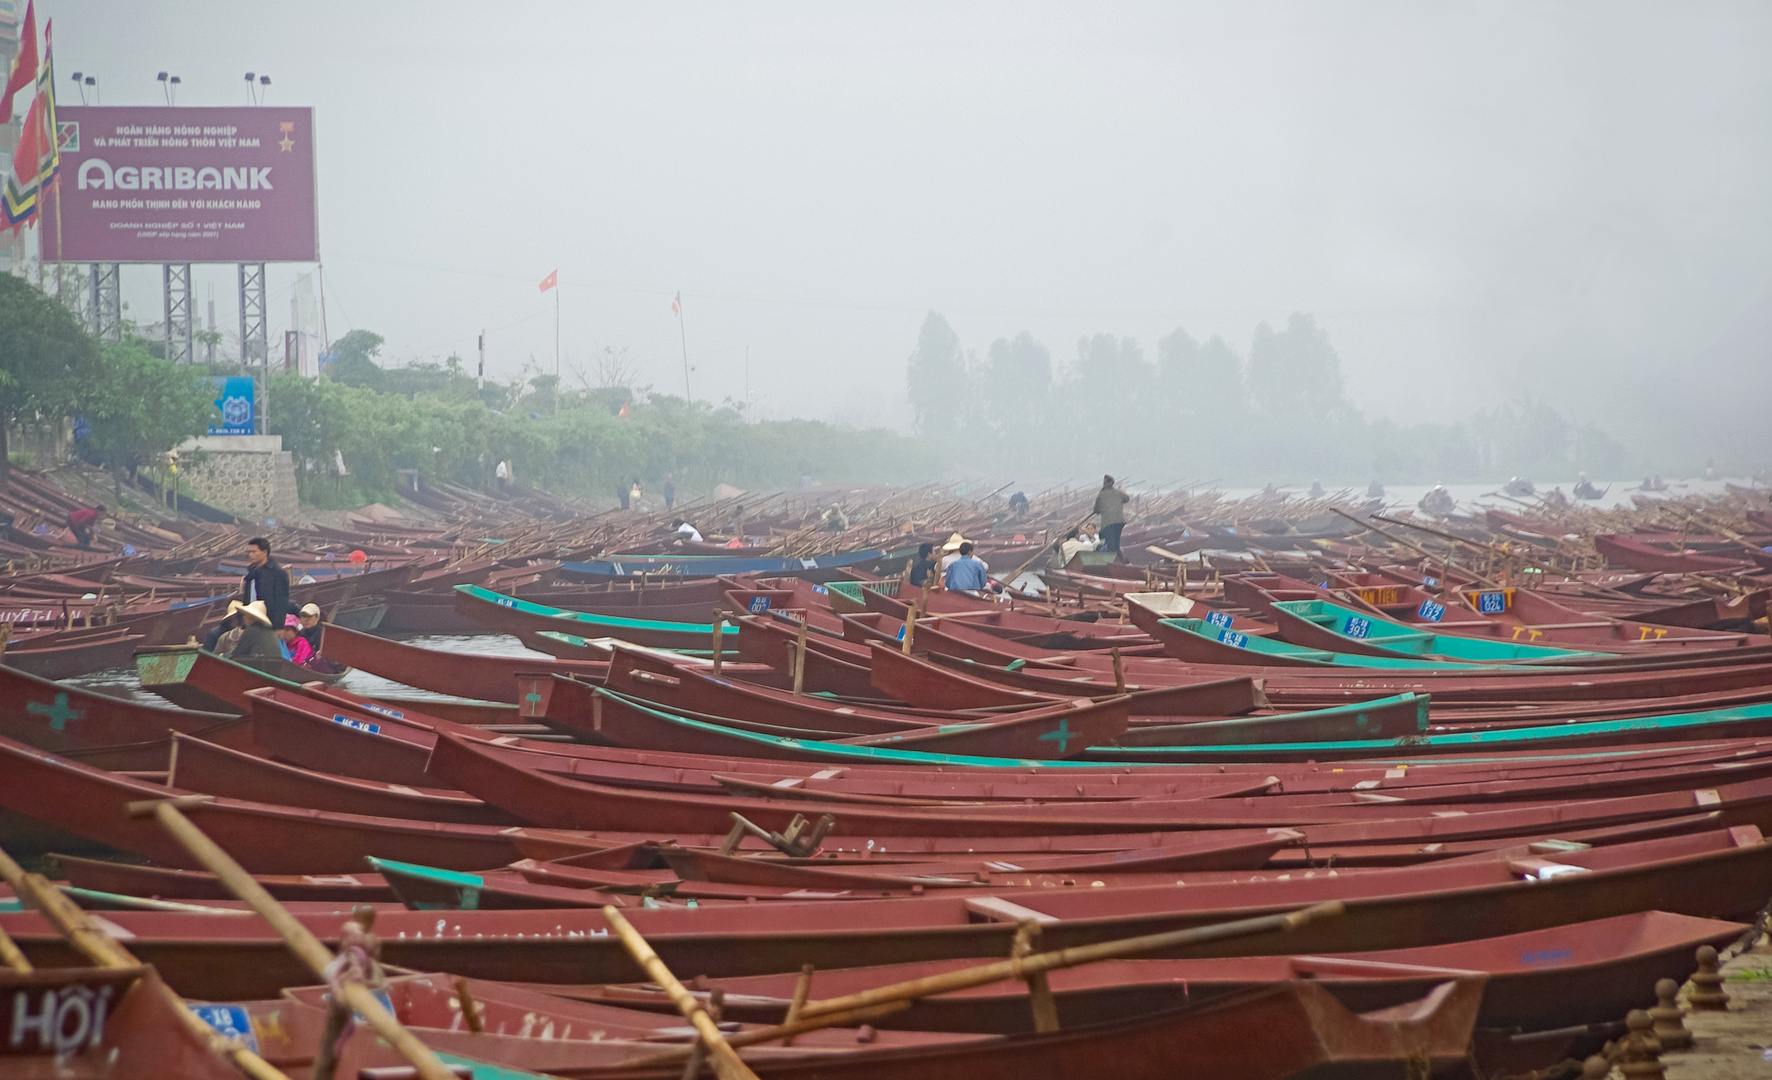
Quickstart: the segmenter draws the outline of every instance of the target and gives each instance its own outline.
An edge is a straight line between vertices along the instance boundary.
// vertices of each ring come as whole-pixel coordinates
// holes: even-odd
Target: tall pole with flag
[[[686,340],[686,334],[681,302],[681,294],[679,290],[672,301],[672,310],[679,320],[680,338],[684,366],[686,401],[693,402],[690,386],[690,367],[687,359]]]
[[[42,62],[38,63],[33,7],[28,7],[20,48],[0,96],[0,119],[9,121],[15,92],[35,80],[37,92],[21,128],[13,156],[12,168],[0,181],[0,227],[17,231],[38,216],[45,186],[57,177],[59,170],[59,142],[57,134],[51,53],[52,27],[46,24]],[[40,286],[42,274],[42,246],[40,242],[38,268]]]
[[[559,292],[557,286],[558,273],[557,268],[544,278],[540,284],[540,290],[544,292],[553,291],[555,297],[556,317],[555,324],[556,365],[555,404],[555,411],[558,412],[558,404],[561,392],[560,381],[561,368],[560,359],[560,315]]]

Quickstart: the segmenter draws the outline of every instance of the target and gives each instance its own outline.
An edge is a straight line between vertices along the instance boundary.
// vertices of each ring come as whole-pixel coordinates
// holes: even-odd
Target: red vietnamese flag
[[[545,277],[540,284],[540,291],[545,292],[557,286],[557,269]]]
[[[34,0],[29,0],[21,31],[18,50],[4,86],[0,91],[0,124],[10,123],[12,117],[13,103],[17,91],[32,85],[37,79],[39,63],[34,12]]]

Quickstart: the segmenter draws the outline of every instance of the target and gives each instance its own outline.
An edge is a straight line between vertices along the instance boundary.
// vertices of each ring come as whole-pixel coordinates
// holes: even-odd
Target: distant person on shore
[[[926,542],[920,545],[915,556],[907,562],[907,579],[910,586],[916,588],[924,587],[929,581],[936,568],[936,561],[934,557],[934,543]]]
[[[662,489],[662,493],[667,511],[674,509],[676,494],[673,473],[668,473]]]
[[[1112,475],[1104,475],[1104,482],[1095,500],[1092,513],[1099,518],[1101,534],[1101,545],[1099,549],[1121,553],[1120,537],[1126,523],[1125,506],[1129,498],[1125,491],[1117,487]]]
[[[618,478],[616,482],[615,489],[620,508],[624,510],[630,509],[630,489],[622,479]],[[637,482],[634,489],[637,490]]]
[[[1012,519],[1019,520],[1029,516],[1029,499],[1023,491],[1016,491],[1009,499],[1008,506]]]
[[[511,469],[508,460],[499,460],[495,470],[495,475],[498,489],[501,494],[507,493],[511,483]]]
[[[241,639],[241,648],[246,648],[254,636],[270,637],[269,629],[282,625],[288,612],[290,583],[287,571],[272,558],[269,541],[261,536],[249,539],[246,551],[249,565],[242,578],[242,585],[237,600],[230,605],[230,615],[209,634],[202,647],[213,652],[222,634],[231,629],[242,628],[248,632]],[[241,618],[242,610],[255,604],[262,604],[262,614],[257,610],[247,612],[248,618]],[[247,655],[264,655],[264,648],[254,652],[249,650]],[[274,647],[268,650],[272,656],[280,653]]]
[[[98,504],[92,508],[82,507],[69,512],[67,523],[79,547],[85,550],[91,550],[93,540],[99,516],[107,510],[104,504]]]
[[[631,506],[631,508],[636,510],[640,509],[640,501],[642,497],[642,489],[637,477],[631,486],[628,502],[623,506]]]
[[[949,591],[962,591],[982,594],[989,589],[988,568],[982,560],[973,556],[974,545],[970,542],[964,542],[959,546],[957,558],[949,563],[944,573],[944,587]]]

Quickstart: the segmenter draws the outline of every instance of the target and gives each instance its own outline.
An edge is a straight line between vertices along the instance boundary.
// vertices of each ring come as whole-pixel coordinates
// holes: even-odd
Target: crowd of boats
[[[10,637],[0,673],[0,1056],[57,1076],[483,1076],[1053,1077],[1552,1076],[1648,1063],[1682,1045],[1682,1011],[1726,1004],[1718,962],[1763,938],[1772,901],[1771,505],[1751,489],[1605,512],[1551,502],[1427,517],[1329,497],[1141,494],[1115,553],[1054,547],[1087,513],[1092,490],[964,497],[927,489],[798,493],[593,516],[538,501],[521,514],[369,519],[272,533],[295,604],[318,603],[333,670],[378,675],[390,693],[269,658],[227,658],[199,647],[238,584],[247,532],[227,525],[143,524],[97,553],[36,533],[0,585]],[[954,593],[905,573],[919,547],[965,540],[990,564],[991,588]],[[439,650],[395,632],[513,635],[527,655]],[[140,694],[84,687],[76,675],[133,662]]]

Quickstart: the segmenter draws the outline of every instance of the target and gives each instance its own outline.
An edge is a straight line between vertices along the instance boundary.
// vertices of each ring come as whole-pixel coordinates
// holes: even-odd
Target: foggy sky
[[[1772,267],[1772,8],[1762,3],[929,5],[460,3],[39,0],[39,17],[55,17],[57,69],[97,74],[104,105],[161,103],[157,70],[182,76],[181,104],[245,104],[244,70],[272,75],[270,103],[316,105],[328,330],[367,327],[387,336],[389,357],[466,357],[486,328],[491,377],[553,367],[553,304],[536,283],[560,269],[564,354],[583,368],[598,349],[625,347],[657,389],[683,393],[682,357],[670,298],[681,289],[696,398],[743,397],[746,351],[757,412],[906,425],[903,368],[926,310],[945,312],[971,350],[1026,328],[1067,362],[1082,334],[1106,331],[1154,341],[1177,326],[1246,348],[1255,324],[1313,312],[1339,351],[1351,399],[1373,417],[1452,420],[1525,389],[1622,434],[1673,396],[1646,383],[1717,387],[1689,416],[1766,426]],[[125,268],[126,298],[142,323],[159,320],[158,270]],[[234,326],[233,267],[198,269],[199,301],[213,282],[221,327]],[[288,320],[291,266],[272,269],[272,341]]]

